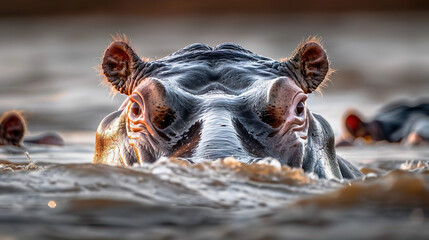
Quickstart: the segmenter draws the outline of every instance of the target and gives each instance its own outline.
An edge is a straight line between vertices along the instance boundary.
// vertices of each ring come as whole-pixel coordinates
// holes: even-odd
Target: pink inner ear
[[[357,132],[361,126],[362,124],[362,122],[360,118],[353,114],[346,116],[345,124],[348,129],[353,133]]]
[[[324,62],[327,62],[327,57],[324,50],[323,50],[321,46],[315,43],[309,43],[305,48],[304,52],[301,57],[302,61],[308,62],[307,65],[310,64],[320,64]]]
[[[120,70],[124,67],[124,63],[130,61],[130,58],[128,54],[119,46],[112,46],[109,50],[106,57],[107,57],[108,64],[114,69],[111,70]]]
[[[305,52],[302,57],[306,60],[312,60],[316,58],[320,57],[321,53],[322,53],[321,48],[316,45],[315,45],[308,47],[305,51]]]

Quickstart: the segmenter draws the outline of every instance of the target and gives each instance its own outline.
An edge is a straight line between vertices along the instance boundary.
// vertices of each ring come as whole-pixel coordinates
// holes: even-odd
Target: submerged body
[[[101,123],[97,131],[94,163],[128,166],[145,162],[153,162],[162,157],[170,157],[184,159],[192,163],[214,160],[231,156],[245,163],[253,163],[268,157],[277,159],[281,164],[303,169],[308,172],[313,172],[322,178],[353,178],[361,176],[360,172],[348,162],[336,155],[333,132],[326,120],[307,109],[305,102],[308,94],[314,91],[322,83],[329,71],[329,64],[325,51],[314,38],[300,45],[289,60],[277,61],[257,55],[235,44],[222,44],[214,48],[201,44],[191,45],[159,60],[153,61],[142,61],[125,41],[113,42],[105,52],[102,67],[107,80],[119,92],[129,96],[118,110],[107,116]]]

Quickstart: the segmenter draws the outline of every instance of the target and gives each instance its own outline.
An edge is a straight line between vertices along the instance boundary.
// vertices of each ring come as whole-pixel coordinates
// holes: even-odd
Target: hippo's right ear
[[[136,69],[138,68],[140,64],[145,64],[134,52],[130,46],[126,43],[122,41],[116,41],[111,44],[105,51],[102,64],[102,68],[103,72],[106,77],[108,82],[118,91],[124,94],[129,95],[132,91],[133,85],[134,85]]]
[[[326,53],[321,45],[319,40],[315,38],[311,38],[300,44],[297,49],[293,53],[291,58],[286,62],[288,69],[293,72],[293,76],[294,75],[299,86],[303,89],[305,93],[310,93],[316,90],[329,74],[329,63],[328,58]]]

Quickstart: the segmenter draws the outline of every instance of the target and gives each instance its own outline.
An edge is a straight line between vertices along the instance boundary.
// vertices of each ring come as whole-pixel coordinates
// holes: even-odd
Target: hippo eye
[[[139,104],[135,102],[133,102],[130,107],[130,113],[131,113],[133,117],[138,117],[141,113],[142,112]]]
[[[296,107],[296,113],[297,115],[301,115],[304,111],[305,107],[305,105],[302,101],[298,103]]]

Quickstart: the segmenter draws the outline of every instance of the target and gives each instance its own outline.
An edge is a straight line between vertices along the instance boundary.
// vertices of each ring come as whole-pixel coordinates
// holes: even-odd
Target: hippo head
[[[193,44],[159,60],[151,61],[139,58],[126,41],[115,41],[105,51],[102,64],[102,70],[107,80],[115,90],[129,96],[120,108],[106,117],[99,126],[96,137],[96,147],[94,163],[102,163],[127,166],[155,161],[162,156],[185,159],[194,163],[232,156],[242,162],[251,163],[267,157],[277,158],[282,164],[294,167],[303,167],[305,157],[309,154],[307,149],[309,133],[314,117],[307,107],[306,102],[307,96],[318,88],[328,74],[329,65],[326,53],[317,40],[313,38],[300,44],[289,59],[278,61],[257,55],[235,44],[227,43],[219,45],[213,48],[202,44]]]

